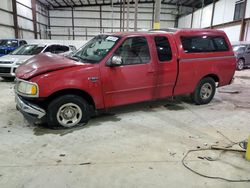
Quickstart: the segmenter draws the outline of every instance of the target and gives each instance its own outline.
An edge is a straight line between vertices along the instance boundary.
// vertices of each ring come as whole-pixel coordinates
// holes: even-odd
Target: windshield
[[[35,55],[39,53],[43,50],[45,46],[37,45],[24,45],[18,48],[10,54],[15,55]]]
[[[13,47],[17,47],[18,45],[18,41],[16,40],[0,40],[0,46]]]
[[[103,59],[106,55],[116,43],[119,39],[120,38],[116,36],[104,35],[98,35],[82,47],[76,52],[71,55],[71,57],[80,61],[86,61],[92,63],[96,63]]]

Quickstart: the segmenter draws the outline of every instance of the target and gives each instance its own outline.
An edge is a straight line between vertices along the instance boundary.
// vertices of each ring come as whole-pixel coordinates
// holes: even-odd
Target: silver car
[[[52,44],[27,44],[18,48],[10,54],[0,57],[0,76],[4,79],[11,79],[15,78],[15,72],[17,67],[32,57],[37,54],[42,53],[48,52],[56,54],[62,54],[64,55],[71,52],[72,48],[66,45]]]
[[[237,44],[233,45],[233,50],[237,59],[237,64],[236,69],[238,70],[242,70],[247,67],[250,66],[250,42],[249,44],[245,43],[239,43],[241,44]]]

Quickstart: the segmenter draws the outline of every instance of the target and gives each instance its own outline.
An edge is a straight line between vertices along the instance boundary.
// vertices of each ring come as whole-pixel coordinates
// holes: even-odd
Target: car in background
[[[238,70],[242,70],[246,67],[250,66],[250,42],[248,43],[242,43],[233,45],[233,50],[237,59],[237,63],[236,68]]]
[[[44,53],[49,52],[54,54],[58,54],[71,53],[71,49],[70,47],[66,45],[54,44],[27,44],[20,47],[14,51],[9,54],[2,57],[0,57],[0,76],[4,79],[11,79],[15,78],[15,72],[17,67],[35,55],[39,54],[40,53]]]
[[[69,49],[70,50],[63,53],[59,54],[65,56],[71,56],[75,51],[76,53],[77,49],[74,45],[68,45]]]
[[[19,47],[26,44],[28,43],[24,40],[14,39],[0,39],[0,57],[6,55],[10,53]]]

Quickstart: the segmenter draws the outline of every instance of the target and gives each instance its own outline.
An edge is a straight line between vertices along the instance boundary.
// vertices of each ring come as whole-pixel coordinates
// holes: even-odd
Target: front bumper
[[[20,97],[17,94],[15,97],[17,108],[22,114],[32,116],[35,118],[42,119],[46,114],[45,110],[41,108],[36,105],[24,100]]]
[[[4,65],[5,64],[0,64],[0,76],[7,77],[15,77],[15,73],[17,66],[14,66],[10,64]]]

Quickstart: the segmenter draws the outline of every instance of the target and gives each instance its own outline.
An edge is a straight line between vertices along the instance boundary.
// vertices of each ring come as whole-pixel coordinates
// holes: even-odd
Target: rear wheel
[[[207,77],[203,79],[202,79],[197,86],[195,90],[191,95],[192,100],[198,105],[207,104],[212,100],[215,94],[216,88],[215,81],[211,77]]]
[[[90,117],[90,110],[89,105],[84,99],[79,96],[75,95],[64,95],[54,100],[48,105],[47,116],[47,121],[49,126],[52,127],[58,127],[70,128],[85,124],[87,123]]]
[[[239,59],[237,62],[237,70],[243,70],[244,69],[245,63],[244,59]]]

